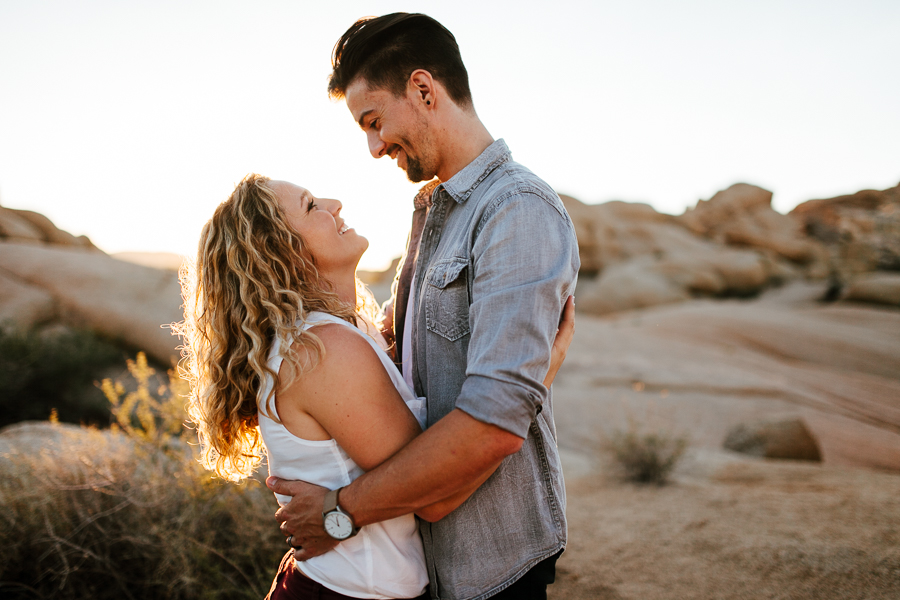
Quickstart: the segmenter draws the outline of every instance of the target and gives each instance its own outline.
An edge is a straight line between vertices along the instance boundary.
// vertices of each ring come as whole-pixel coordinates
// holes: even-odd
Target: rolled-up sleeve
[[[473,277],[469,318],[471,336],[468,348],[466,378],[455,406],[475,418],[525,438],[529,427],[549,393],[543,382],[549,367],[551,348],[566,299],[574,290],[579,260],[574,228],[559,199],[543,190],[518,189],[496,199],[484,213],[476,229],[472,250]]]

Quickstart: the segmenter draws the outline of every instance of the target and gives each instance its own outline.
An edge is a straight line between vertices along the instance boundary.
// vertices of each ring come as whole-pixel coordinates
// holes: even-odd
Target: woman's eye
[[[309,200],[308,203],[307,208],[307,212],[309,212],[315,208],[317,207],[317,206],[314,200]]]

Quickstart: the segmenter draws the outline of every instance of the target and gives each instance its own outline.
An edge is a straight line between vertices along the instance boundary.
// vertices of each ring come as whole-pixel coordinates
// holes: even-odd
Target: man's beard
[[[434,162],[428,160],[431,156],[429,151],[431,142],[430,136],[428,136],[428,124],[421,120],[419,124],[421,132],[417,139],[418,143],[416,145],[421,151],[418,156],[413,156],[405,150],[414,147],[409,138],[401,138],[402,146],[406,154],[407,164],[405,169],[408,180],[413,183],[418,183],[424,181],[428,181],[434,178],[436,173],[433,165],[430,167],[425,164],[427,162]]]
[[[434,175],[426,176],[424,168],[420,161],[418,159],[414,158],[407,154],[407,160],[406,175],[409,181],[413,183],[418,183],[423,181],[432,179]]]

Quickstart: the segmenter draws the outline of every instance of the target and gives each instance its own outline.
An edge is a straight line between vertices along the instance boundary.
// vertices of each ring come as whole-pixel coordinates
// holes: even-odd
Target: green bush
[[[112,344],[87,331],[69,331],[53,334],[45,334],[0,327],[0,427],[26,420],[46,420],[54,410],[59,421],[105,426],[110,424],[109,404],[93,383],[104,369],[121,364],[124,353]]]
[[[626,430],[616,430],[604,440],[602,446],[613,460],[614,464],[626,480],[641,483],[653,483],[659,485],[666,483],[668,476],[682,456],[688,445],[687,437],[672,435],[663,431],[649,432],[642,432],[633,424]]]
[[[10,430],[0,441],[0,598],[112,599],[129,598],[216,599],[259,598],[265,595],[286,546],[272,516],[277,506],[271,493],[256,479],[239,486],[216,479],[199,465],[196,447],[186,442],[190,434],[183,426],[183,383],[170,373],[171,384],[151,392],[152,371],[141,354],[136,361],[129,361],[129,370],[137,383],[136,390],[125,394],[125,387],[105,380],[103,390],[111,396],[116,424],[108,431],[47,423],[32,444],[24,437],[11,447],[2,447],[14,432]]]

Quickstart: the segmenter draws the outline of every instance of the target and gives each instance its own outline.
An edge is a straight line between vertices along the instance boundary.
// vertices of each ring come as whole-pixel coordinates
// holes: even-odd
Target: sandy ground
[[[577,314],[575,339],[554,386],[555,418],[560,431],[560,446],[576,452],[595,443],[604,432],[635,422],[640,426],[690,435],[694,447],[718,449],[732,426],[757,419],[802,418],[819,441],[826,464],[872,467],[900,472],[900,310],[853,304],[820,304],[816,299],[824,291],[821,286],[797,284],[773,291],[757,300],[700,300],[600,318]]]
[[[863,599],[900,598],[900,311],[848,304],[824,305],[815,301],[822,289],[800,283],[751,301],[699,301],[601,318],[578,315],[575,341],[554,388],[555,413],[567,480],[570,545],[559,563],[558,582],[550,588],[552,599],[682,599],[769,598]],[[628,484],[616,479],[598,447],[606,434],[629,426],[690,436],[691,446],[669,485],[662,487]],[[823,448],[824,464],[752,459],[720,449],[729,427],[750,420],[800,416],[805,420]]]
[[[663,487],[623,484],[596,473],[568,481],[569,546],[558,564],[558,582],[550,588],[552,600],[687,599],[900,599],[900,476],[860,469],[734,458],[694,452],[686,458],[672,484]]]

